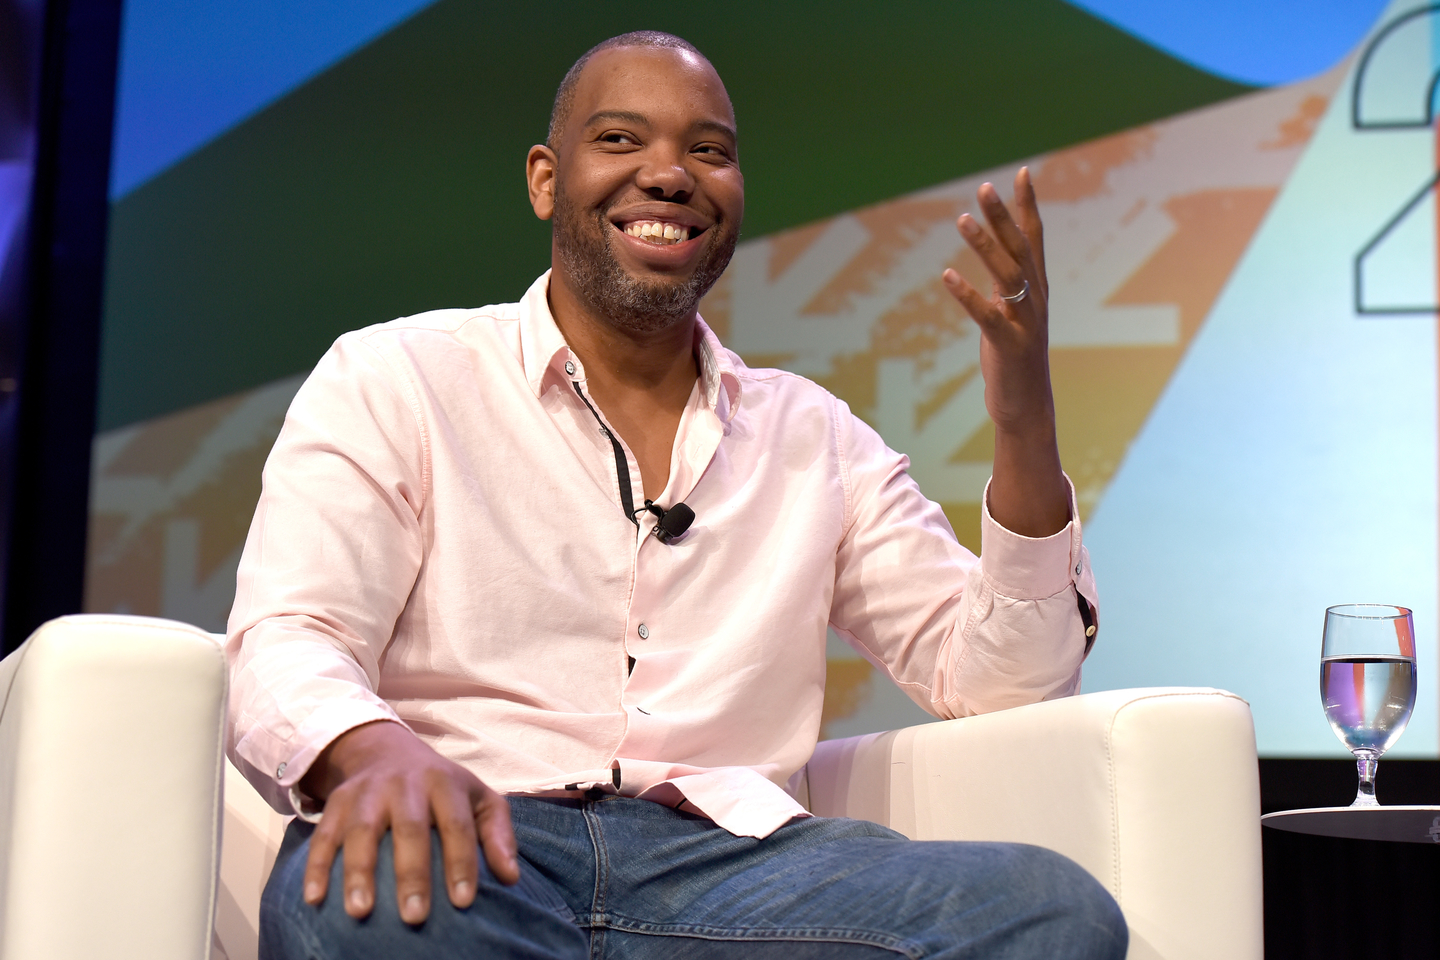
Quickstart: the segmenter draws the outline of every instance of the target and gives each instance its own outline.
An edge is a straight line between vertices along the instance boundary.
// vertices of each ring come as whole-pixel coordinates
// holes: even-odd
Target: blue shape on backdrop
[[[1151,44],[1202,69],[1236,81],[1265,86],[1278,85],[1312,77],[1335,65],[1359,43],[1387,6],[1387,0],[1165,0],[1067,0]]]
[[[125,0],[110,195],[117,199],[434,2],[430,0],[207,0]]]

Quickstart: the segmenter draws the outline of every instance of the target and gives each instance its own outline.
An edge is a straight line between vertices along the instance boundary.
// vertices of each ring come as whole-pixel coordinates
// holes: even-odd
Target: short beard
[[[652,334],[694,315],[702,298],[722,275],[736,249],[737,231],[722,232],[718,223],[709,228],[705,245],[694,271],[686,278],[668,282],[647,283],[634,278],[623,269],[614,255],[610,233],[612,226],[603,210],[597,217],[596,230],[587,230],[579,212],[562,191],[557,188],[553,218],[553,233],[556,249],[573,293],[593,312],[623,330],[636,334]]]

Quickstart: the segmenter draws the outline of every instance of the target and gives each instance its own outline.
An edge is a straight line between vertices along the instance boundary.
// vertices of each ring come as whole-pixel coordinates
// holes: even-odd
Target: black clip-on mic
[[[694,510],[684,503],[677,503],[667,510],[647,499],[645,503],[644,509],[656,515],[659,519],[653,531],[654,536],[662,543],[667,545],[684,534],[689,529],[695,518]]]

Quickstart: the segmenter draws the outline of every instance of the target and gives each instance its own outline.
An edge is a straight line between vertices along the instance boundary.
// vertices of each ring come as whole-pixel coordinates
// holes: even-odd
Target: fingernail
[[[961,218],[959,222],[959,229],[964,233],[968,235],[976,235],[979,231],[978,225],[971,217],[967,216]]]
[[[958,275],[955,270],[948,268],[942,272],[942,280],[948,284],[954,284],[958,279]]]
[[[407,915],[412,918],[418,918],[423,911],[424,906],[422,897],[417,894],[412,894],[405,900],[405,911]]]
[[[306,884],[304,890],[304,899],[308,902],[314,903],[319,900],[321,888],[320,883],[313,881]]]
[[[471,884],[467,881],[462,880],[456,883],[454,888],[456,899],[462,901],[468,900],[471,895]]]
[[[366,896],[363,890],[357,888],[351,891],[348,895],[348,901],[351,907],[358,909],[362,909],[366,906],[367,900]]]

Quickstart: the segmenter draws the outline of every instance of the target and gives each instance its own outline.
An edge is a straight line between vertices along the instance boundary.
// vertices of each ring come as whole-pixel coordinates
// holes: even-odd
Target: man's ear
[[[554,214],[554,193],[557,159],[553,150],[546,145],[538,144],[531,147],[527,155],[526,172],[530,202],[537,218],[548,221]]]

